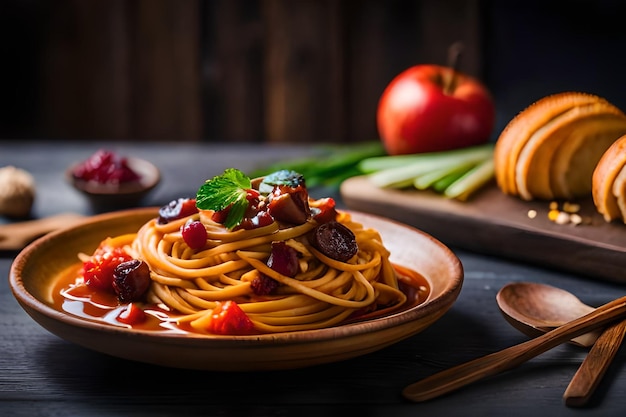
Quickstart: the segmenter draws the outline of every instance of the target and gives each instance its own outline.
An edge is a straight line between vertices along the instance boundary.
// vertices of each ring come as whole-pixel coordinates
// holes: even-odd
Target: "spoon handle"
[[[82,222],[85,217],[79,214],[71,213],[62,213],[53,216],[32,220],[21,221],[19,222],[0,225],[0,250],[19,250],[35,239],[47,233]]]
[[[626,319],[611,325],[602,333],[593,346],[572,379],[565,392],[563,398],[566,405],[572,407],[578,407],[586,405],[591,396],[595,390],[617,352],[623,340],[626,333]]]
[[[515,367],[552,348],[576,336],[580,335],[626,315],[626,296],[603,305],[586,315],[565,324],[534,339],[522,343],[451,368],[440,372],[407,386],[402,393],[406,399],[416,402],[425,401],[450,392],[484,378]]]

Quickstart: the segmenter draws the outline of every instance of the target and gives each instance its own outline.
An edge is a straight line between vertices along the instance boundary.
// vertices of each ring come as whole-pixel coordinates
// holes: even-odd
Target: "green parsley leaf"
[[[269,194],[273,190],[274,186],[281,185],[289,186],[294,188],[305,183],[304,177],[300,174],[292,170],[280,170],[269,174],[265,176],[263,180],[259,186],[259,191],[263,194]]]
[[[220,211],[230,206],[230,208],[224,226],[231,229],[240,224],[248,207],[247,190],[252,187],[250,178],[237,169],[230,168],[225,170],[223,174],[206,181],[198,190],[196,198],[196,205],[199,209],[208,210]]]

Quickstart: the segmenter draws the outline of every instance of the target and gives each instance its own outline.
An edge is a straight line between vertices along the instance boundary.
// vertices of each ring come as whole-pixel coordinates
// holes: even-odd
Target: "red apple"
[[[447,67],[435,65],[417,65],[406,70],[393,79],[384,91],[379,102],[377,114],[377,123],[380,136],[388,154],[393,155],[441,151],[482,144],[488,141],[494,125],[495,115],[495,107],[490,92],[481,82],[474,78]],[[449,83],[454,74],[453,82]]]

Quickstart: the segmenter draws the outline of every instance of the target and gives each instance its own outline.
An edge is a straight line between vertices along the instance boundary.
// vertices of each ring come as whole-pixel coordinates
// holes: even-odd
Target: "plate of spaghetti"
[[[20,252],[10,268],[10,286],[17,301],[38,324],[59,337],[92,350],[122,358],[169,367],[223,371],[269,370],[299,368],[348,359],[379,350],[421,332],[450,310],[461,289],[464,274],[461,263],[451,250],[433,237],[407,225],[365,213],[337,209],[332,198],[313,199],[309,196],[303,176],[291,171],[281,171],[253,181],[235,168],[202,183],[195,198],[179,198],[160,208],[139,208],[97,215],[80,224],[43,236]]]

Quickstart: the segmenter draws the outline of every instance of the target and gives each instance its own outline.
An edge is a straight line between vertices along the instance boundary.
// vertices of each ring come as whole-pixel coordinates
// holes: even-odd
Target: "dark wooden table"
[[[502,286],[511,281],[542,282],[571,290],[587,303],[598,305],[622,295],[624,286],[471,253],[453,248],[465,267],[465,282],[458,300],[447,314],[424,332],[376,353],[338,363],[297,370],[249,373],[226,373],[172,369],[131,362],[90,351],[64,341],[42,329],[21,309],[10,292],[6,278],[15,253],[1,253],[0,273],[6,277],[0,281],[0,416],[185,416],[189,415],[260,416],[380,415],[385,417],[438,415],[481,416],[578,415],[601,416],[622,415],[626,408],[626,349],[621,350],[589,406],[584,409],[570,409],[563,404],[562,394],[586,353],[584,349],[569,345],[560,346],[513,370],[428,402],[416,404],[404,400],[400,393],[407,384],[459,363],[499,350],[528,339],[507,324],[498,309],[494,296]],[[144,204],[152,206],[160,205],[180,196],[194,195],[200,183],[231,166],[247,172],[266,163],[311,154],[311,148],[146,143],[140,144],[117,144],[110,148],[122,153],[149,159],[162,169],[163,181]],[[87,157],[104,145],[99,143],[21,142],[0,141],[0,166],[14,165],[30,171],[36,178],[38,194],[32,215],[41,217],[67,211],[89,214],[91,210],[86,201],[64,182],[64,171],[69,164]],[[333,190],[311,190],[314,197],[332,194]]]

